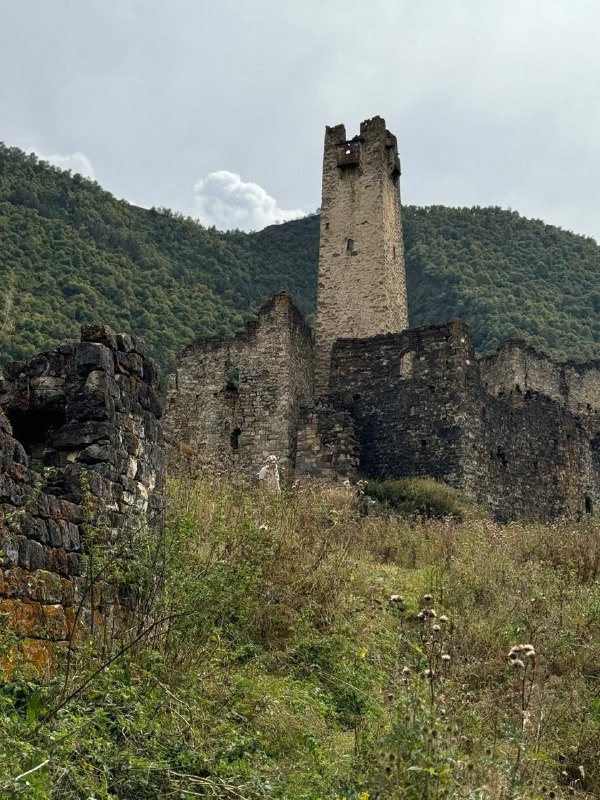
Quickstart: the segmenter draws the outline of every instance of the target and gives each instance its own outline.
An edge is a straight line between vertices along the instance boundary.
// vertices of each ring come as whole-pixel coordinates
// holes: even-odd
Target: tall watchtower
[[[396,137],[388,131],[381,116],[361,122],[359,135],[348,141],[344,125],[326,128],[324,151],[316,330],[315,390],[317,395],[327,393],[332,345],[339,338],[364,338],[384,333],[396,333],[408,328],[405,269],[399,188],[400,167]]]

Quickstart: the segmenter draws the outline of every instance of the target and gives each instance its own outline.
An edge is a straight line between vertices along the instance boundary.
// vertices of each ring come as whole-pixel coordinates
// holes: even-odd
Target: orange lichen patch
[[[8,627],[17,634],[37,638],[43,638],[55,641],[67,638],[67,626],[64,609],[60,604],[43,605],[37,602],[21,600],[3,599],[0,602],[0,614],[6,614]]]
[[[25,596],[29,596],[31,591],[32,577],[31,573],[19,567],[15,567],[0,572],[0,596],[6,597]]]
[[[60,575],[44,570],[37,570],[31,573],[19,567],[13,567],[0,574],[0,595],[9,598],[25,597],[43,603],[62,603],[63,591]]]
[[[83,639],[88,632],[89,612],[84,610],[78,614],[78,609],[74,607],[65,608],[65,616],[67,627],[67,639],[74,642]]]
[[[54,643],[45,640],[25,638],[18,645],[24,659],[33,666],[34,670],[40,675],[46,675],[50,670],[56,654],[56,647]]]
[[[48,637],[53,641],[64,640],[67,638],[67,626],[64,608],[60,605],[56,604],[42,606],[42,611],[45,617],[46,629]]]

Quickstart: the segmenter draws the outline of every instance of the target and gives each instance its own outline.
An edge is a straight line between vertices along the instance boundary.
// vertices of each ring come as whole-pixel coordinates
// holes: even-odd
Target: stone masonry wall
[[[356,422],[349,408],[337,398],[322,396],[314,403],[302,409],[299,421],[296,466],[298,474],[308,474],[321,480],[336,481],[343,479],[355,480],[359,475],[359,448]]]
[[[466,325],[455,321],[447,325],[422,327],[391,335],[337,342],[333,350],[330,383],[331,399],[345,404],[354,422],[359,448],[359,472],[375,478],[427,475],[469,491],[501,521],[524,518],[549,520],[558,516],[579,516],[600,508],[600,416],[596,391],[597,365],[555,364],[522,345],[512,345],[477,363]],[[344,463],[337,453],[333,464]]]
[[[205,464],[224,472],[235,471],[254,476],[269,454],[277,454],[283,471],[294,466],[296,455],[296,440],[300,408],[312,399],[313,344],[310,330],[288,296],[283,293],[270,299],[261,309],[256,320],[249,323],[244,331],[234,338],[216,337],[198,340],[185,349],[178,361],[177,370],[170,380],[165,417],[165,430],[169,444],[171,465],[178,470],[187,462]]]
[[[482,382],[491,395],[498,396],[508,396],[513,393],[525,395],[529,392],[536,392],[544,395],[567,407],[572,413],[585,415],[600,411],[600,361],[582,363],[570,362],[558,363],[521,341],[510,341],[505,343],[494,353],[481,359],[480,364]]]
[[[0,377],[0,536],[2,555],[0,574],[0,610],[19,639],[20,651],[40,669],[48,667],[57,649],[64,647],[73,634],[76,617],[81,631],[88,627],[106,633],[121,626],[131,613],[131,599],[123,587],[95,581],[84,569],[92,526],[98,549],[119,554],[120,543],[148,522],[155,521],[162,511],[163,450],[160,430],[159,371],[140,341],[102,326],[84,326],[80,342],[70,342],[28,361],[5,364]]]
[[[344,125],[326,129],[324,152],[316,329],[316,363],[315,378],[317,395],[326,392],[327,378],[333,344],[339,338],[367,337],[404,330],[408,325],[405,271],[399,188],[400,166],[396,139],[386,128],[383,118],[376,117],[361,124],[360,135],[348,142]]]
[[[464,483],[465,460],[462,453],[469,445],[469,383],[475,379],[476,364],[466,326],[455,320],[447,325],[416,328],[401,333],[358,340],[339,340],[334,347],[331,368],[330,392],[348,403],[356,420],[360,450],[360,468],[362,473],[372,477],[431,476],[455,485]]]
[[[482,390],[478,394],[479,402],[473,419],[477,432],[472,460],[473,470],[468,488],[502,522],[523,518],[550,520],[557,517],[579,517],[600,507],[600,471],[594,466],[588,422],[570,412],[568,408],[543,394],[530,391],[527,395],[514,395],[509,398],[497,398]]]

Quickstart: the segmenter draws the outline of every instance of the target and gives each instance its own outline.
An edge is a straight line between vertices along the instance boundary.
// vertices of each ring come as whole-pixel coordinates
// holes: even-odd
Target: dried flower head
[[[435,624],[434,626],[433,624],[432,630],[434,633],[438,633],[441,631],[441,627],[439,624]]]
[[[451,660],[451,656],[447,653],[443,653],[441,657],[442,661],[447,662],[448,662]]]
[[[525,667],[525,663],[521,659],[515,658],[515,659],[511,661],[511,666],[517,668],[523,668]]]
[[[402,674],[405,675],[410,675],[411,673],[411,668],[408,666],[404,666],[402,670]]]
[[[442,623],[446,623],[449,621],[447,616],[446,615],[442,615],[439,617],[439,621]]]
[[[434,597],[430,594],[425,594],[423,597],[423,602],[428,603],[432,602],[433,598]]]

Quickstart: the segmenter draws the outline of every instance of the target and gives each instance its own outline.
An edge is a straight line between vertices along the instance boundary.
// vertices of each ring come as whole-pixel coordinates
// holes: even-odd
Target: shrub
[[[392,512],[402,517],[421,518],[441,518],[448,517],[461,522],[465,519],[471,507],[470,503],[458,490],[429,478],[404,478],[404,479],[377,481],[367,481],[364,490],[366,495],[377,501],[384,511]]]

